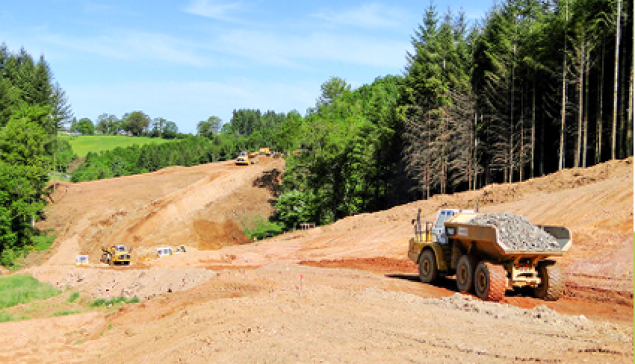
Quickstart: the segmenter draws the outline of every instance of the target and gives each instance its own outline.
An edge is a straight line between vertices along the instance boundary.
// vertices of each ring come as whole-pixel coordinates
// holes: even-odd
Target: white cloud
[[[69,36],[56,34],[46,34],[41,36],[42,40],[48,43],[85,53],[98,55],[118,59],[135,61],[146,59],[195,66],[201,66],[208,61],[194,52],[196,45],[178,38],[158,33],[133,32],[120,32],[116,34],[88,37]]]
[[[403,19],[408,17],[402,11],[396,8],[390,8],[380,4],[365,4],[357,8],[351,8],[338,12],[331,10],[323,10],[311,16],[337,24],[365,28],[389,28],[398,27],[403,23]]]
[[[224,21],[236,21],[236,19],[230,15],[243,8],[243,4],[239,2],[232,2],[212,0],[193,0],[189,5],[185,7],[184,11],[196,15]]]

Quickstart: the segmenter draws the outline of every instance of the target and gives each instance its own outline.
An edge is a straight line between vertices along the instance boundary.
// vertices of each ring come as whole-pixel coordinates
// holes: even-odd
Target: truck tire
[[[424,283],[434,283],[438,278],[438,269],[434,252],[430,249],[425,249],[422,253],[419,259],[419,274],[420,280]]]
[[[474,277],[475,270],[479,260],[475,257],[470,255],[462,255],[458,262],[456,270],[456,282],[459,292],[465,293],[469,292],[473,289]]]
[[[555,301],[559,299],[563,296],[565,288],[565,280],[560,267],[553,262],[539,262],[537,268],[538,274],[542,281],[540,285],[534,288],[534,294],[536,298],[543,299],[549,301]]]
[[[477,264],[474,276],[474,288],[477,296],[481,299],[487,301],[499,301],[503,299],[506,289],[506,272],[503,265],[482,261]]]

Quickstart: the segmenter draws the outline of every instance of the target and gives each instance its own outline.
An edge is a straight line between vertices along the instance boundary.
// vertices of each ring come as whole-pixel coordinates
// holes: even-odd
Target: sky
[[[320,86],[332,77],[342,78],[355,88],[372,82],[378,77],[403,74],[406,52],[412,50],[410,39],[421,22],[430,1],[329,1],[205,0],[162,1],[137,0],[89,1],[71,0],[6,1],[0,6],[0,43],[5,43],[11,52],[18,52],[22,47],[35,58],[43,54],[61,88],[65,91],[77,119],[87,117],[94,122],[103,112],[121,117],[124,113],[141,110],[152,118],[162,117],[176,123],[182,133],[196,133],[197,122],[216,116],[229,123],[233,109],[258,109],[286,113],[295,109],[303,116],[320,96]],[[458,0],[435,0],[433,4],[440,17],[450,9],[454,14],[462,10],[471,21],[480,21],[494,4],[490,1]]]

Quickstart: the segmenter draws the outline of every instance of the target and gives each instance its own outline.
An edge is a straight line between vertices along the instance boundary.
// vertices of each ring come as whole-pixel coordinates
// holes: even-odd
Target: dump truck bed
[[[493,260],[504,261],[527,258],[543,258],[563,255],[571,245],[571,233],[567,228],[558,226],[534,225],[539,231],[536,235],[534,231],[521,234],[514,232],[508,232],[514,237],[514,241],[505,241],[504,236],[510,236],[507,231],[502,232],[499,227],[489,224],[484,225],[471,223],[480,214],[458,214],[445,222],[446,231],[449,238],[459,242],[466,250],[475,249],[480,253],[486,255]],[[554,239],[557,245],[535,244],[543,232]]]

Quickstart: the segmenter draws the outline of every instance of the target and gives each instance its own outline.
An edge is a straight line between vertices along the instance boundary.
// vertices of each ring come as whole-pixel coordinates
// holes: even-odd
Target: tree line
[[[152,118],[141,111],[134,111],[126,113],[120,118],[112,114],[104,113],[98,116],[95,122],[88,118],[82,118],[78,120],[74,118],[69,121],[69,132],[78,132],[84,135],[118,135],[124,133],[136,136],[159,137],[165,139],[174,139],[178,137],[179,131],[177,124],[174,122],[161,117]]]
[[[211,116],[207,120],[199,122],[197,126],[197,135],[181,135],[178,140],[159,145],[149,144],[140,147],[136,145],[124,148],[120,147],[98,153],[88,153],[85,159],[72,174],[72,182],[78,182],[125,176],[156,171],[169,166],[192,166],[205,163],[228,160],[236,158],[240,151],[254,151],[263,146],[287,150],[285,146],[289,144],[284,128],[277,128],[289,120],[302,120],[301,116],[294,112],[287,114],[270,111],[263,114],[260,110],[240,109],[235,115],[247,116],[251,124],[243,123],[244,118],[237,116],[221,126],[222,121],[217,116]],[[250,129],[244,129],[245,125],[250,125]],[[270,124],[269,120],[278,120]]]
[[[631,156],[633,148],[633,33],[632,4],[616,0],[506,0],[495,6],[480,23],[470,26],[463,13],[439,15],[432,4],[424,11],[423,20],[411,36],[412,50],[406,54],[406,65],[402,76],[387,76],[353,91],[344,79],[333,78],[322,86],[322,95],[296,128],[299,133],[296,146],[301,153],[287,159],[287,169],[277,202],[276,221],[289,229],[300,222],[328,223],[353,213],[375,211],[433,195],[475,189],[493,183],[511,183],[573,167],[585,167],[612,159]]]
[[[515,182],[570,167],[585,167],[608,160],[632,155],[633,50],[632,39],[632,3],[622,5],[621,0],[560,0],[556,1],[508,0],[494,6],[482,23],[468,30],[463,14],[439,16],[432,5],[425,11],[423,22],[412,37],[413,52],[408,53],[400,111],[405,122],[406,155],[407,170],[424,195],[475,188],[494,182]]]
[[[42,197],[45,193],[44,189],[48,179],[47,172],[65,164],[60,156],[67,156],[71,145],[56,138],[62,123],[72,115],[71,109],[64,91],[54,80],[52,72],[43,57],[35,60],[23,48],[16,53],[10,52],[4,43],[0,47],[0,263],[6,266],[11,264],[21,255],[33,248],[37,239],[42,233],[33,227],[34,221],[42,217],[45,202]]]

